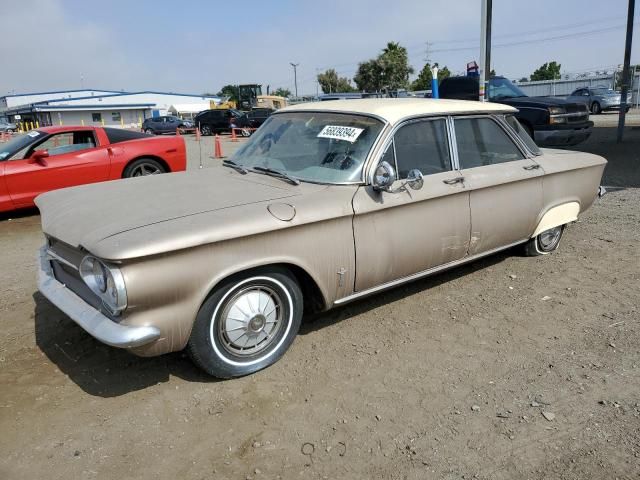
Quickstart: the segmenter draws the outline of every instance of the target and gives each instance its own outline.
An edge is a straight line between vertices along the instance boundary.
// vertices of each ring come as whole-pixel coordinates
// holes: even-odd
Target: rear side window
[[[103,128],[106,134],[110,143],[112,144],[142,138],[148,138],[148,135],[141,132],[127,130],[114,128]]]
[[[439,173],[451,170],[451,161],[445,120],[440,118],[435,120],[421,121],[411,123],[400,128],[394,136],[395,149],[398,178],[406,178],[410,170],[417,169],[424,175]]]
[[[498,123],[489,118],[457,118],[455,122],[456,142],[461,169],[465,169],[502,163],[524,159],[523,155],[511,139]]]

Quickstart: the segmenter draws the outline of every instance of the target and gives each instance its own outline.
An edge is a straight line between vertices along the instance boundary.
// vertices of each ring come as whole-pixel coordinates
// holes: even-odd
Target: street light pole
[[[481,7],[481,43],[480,58],[479,81],[479,100],[485,102],[488,98],[488,91],[491,67],[490,68],[491,44],[492,7],[492,0],[482,0]]]
[[[623,139],[623,133],[624,129],[627,104],[627,96],[629,89],[629,81],[631,78],[631,86],[633,83],[633,78],[630,74],[630,59],[632,44],[635,0],[628,0],[628,5],[627,26],[625,48],[624,60],[622,76],[621,101],[619,115],[617,133],[617,143],[621,143]]]
[[[299,63],[296,63],[290,62],[290,64],[293,68],[294,72],[294,78],[295,94],[296,100],[298,96],[297,83],[297,66],[299,66]]]

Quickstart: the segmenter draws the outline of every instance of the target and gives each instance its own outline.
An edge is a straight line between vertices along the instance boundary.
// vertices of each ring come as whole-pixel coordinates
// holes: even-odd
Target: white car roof
[[[377,98],[373,99],[351,99],[304,103],[291,106],[278,110],[278,112],[312,111],[324,111],[368,114],[380,117],[393,124],[405,118],[423,115],[430,116],[469,113],[513,113],[518,110],[510,106],[491,102],[484,102],[460,100],[417,98]]]

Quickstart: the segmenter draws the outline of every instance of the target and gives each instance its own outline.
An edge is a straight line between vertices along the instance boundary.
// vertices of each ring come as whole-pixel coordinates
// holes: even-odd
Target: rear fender
[[[569,202],[554,207],[548,210],[542,217],[532,235],[531,238],[535,237],[541,233],[552,228],[572,222],[577,220],[580,210],[580,206],[578,202]]]

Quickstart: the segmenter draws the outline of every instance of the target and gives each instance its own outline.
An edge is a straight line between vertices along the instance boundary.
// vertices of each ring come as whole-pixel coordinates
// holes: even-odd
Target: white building
[[[189,118],[195,112],[209,107],[211,101],[219,103],[220,97],[152,91],[132,92],[118,92],[102,90],[87,89],[78,90],[9,95],[0,98],[0,117],[15,122],[38,122],[39,126],[50,125],[93,125],[116,126],[135,128],[148,117],[185,112]]]

